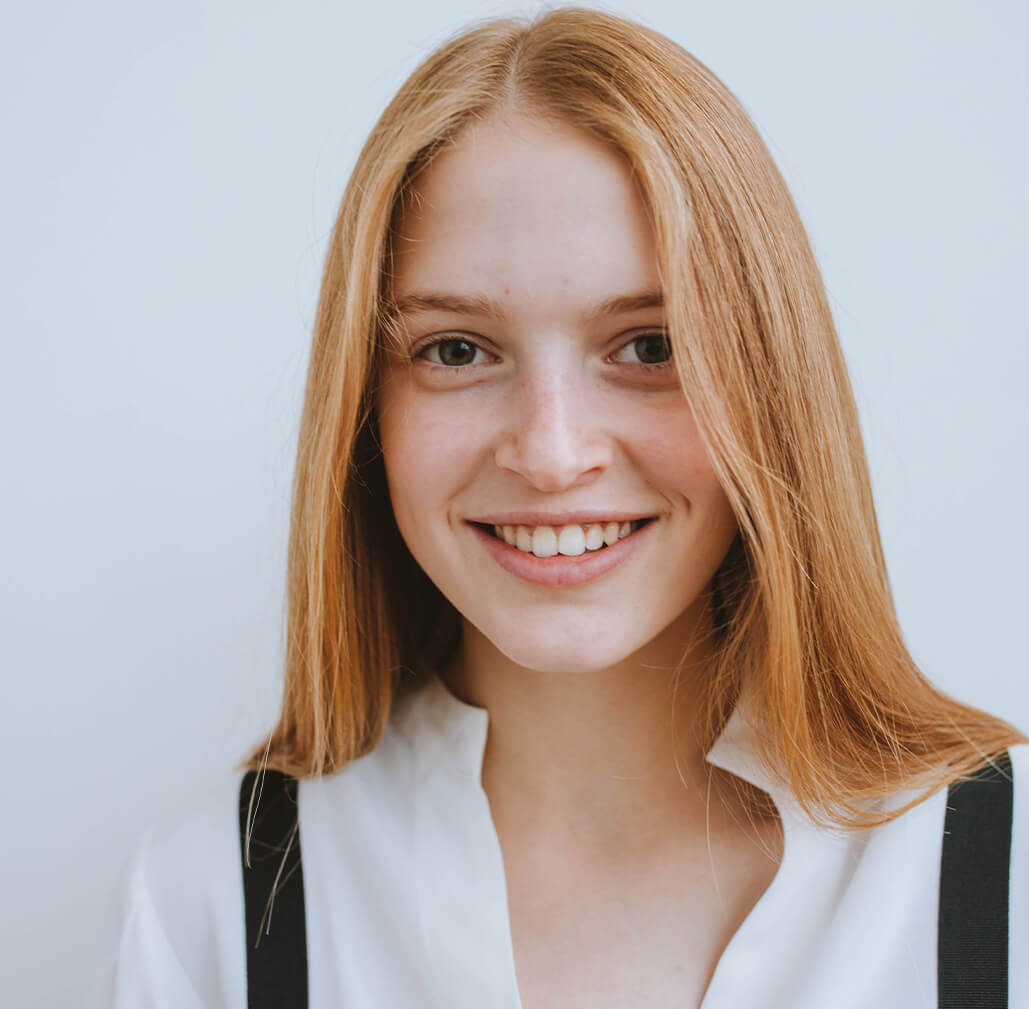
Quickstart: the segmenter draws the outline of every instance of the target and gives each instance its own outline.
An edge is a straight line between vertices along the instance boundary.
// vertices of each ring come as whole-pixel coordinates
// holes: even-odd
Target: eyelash
[[[472,364],[460,365],[447,365],[433,361],[427,361],[423,355],[432,349],[450,343],[464,343],[485,354],[489,353],[472,339],[460,336],[446,336],[432,339],[415,347],[411,353],[411,358],[422,360],[434,368],[455,373],[476,365]],[[620,346],[611,356],[620,353],[640,339],[657,334],[664,335],[667,340],[667,331],[660,326],[636,334]],[[673,359],[670,355],[665,361],[654,363],[641,362],[629,365],[652,372],[670,368],[673,364]]]

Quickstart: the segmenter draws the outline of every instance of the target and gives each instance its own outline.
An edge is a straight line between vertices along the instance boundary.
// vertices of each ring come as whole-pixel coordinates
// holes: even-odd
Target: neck
[[[710,643],[691,614],[685,614],[642,651],[609,668],[571,673],[555,673],[521,667],[501,654],[473,627],[465,623],[460,647],[444,678],[455,695],[490,712],[482,781],[496,820],[510,819],[570,837],[590,838],[602,845],[644,844],[690,824],[704,824],[709,780],[705,755],[712,740],[701,738],[696,716],[698,688],[710,658]],[[683,659],[683,642],[691,640],[699,643]]]

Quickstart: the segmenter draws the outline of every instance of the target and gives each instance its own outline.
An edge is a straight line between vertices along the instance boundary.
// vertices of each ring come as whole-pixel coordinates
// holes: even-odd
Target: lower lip
[[[600,578],[630,556],[657,520],[652,520],[612,545],[576,556],[557,555],[545,558],[521,551],[477,526],[468,524],[490,554],[504,570],[531,583],[554,588],[567,588],[580,586]]]

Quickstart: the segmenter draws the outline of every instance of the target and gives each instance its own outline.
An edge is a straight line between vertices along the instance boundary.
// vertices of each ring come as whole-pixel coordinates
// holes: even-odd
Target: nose
[[[605,433],[603,413],[584,376],[576,376],[567,369],[552,369],[547,375],[535,370],[522,376],[511,389],[504,430],[497,444],[494,458],[498,467],[517,474],[541,492],[551,493],[566,490],[591,481],[610,465],[613,453],[610,437]]]

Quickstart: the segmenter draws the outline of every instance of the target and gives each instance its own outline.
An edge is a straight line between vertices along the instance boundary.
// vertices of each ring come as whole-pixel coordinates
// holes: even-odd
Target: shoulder
[[[238,815],[241,772],[227,775],[190,799],[182,808],[169,809],[163,819],[143,833],[124,872],[121,935],[112,981],[113,993],[109,1003],[120,1009],[137,1005],[189,1007],[239,1006],[245,969]]]
[[[184,965],[199,967],[201,987],[206,987],[212,970],[202,963],[208,950],[228,951],[237,935],[242,946],[242,905],[239,828],[239,796],[243,773],[237,772],[225,776],[192,799],[186,808],[174,811],[144,834],[137,856],[136,885],[141,888],[165,936]]]
[[[119,1009],[146,1004],[156,1009],[245,1006],[246,948],[241,819],[266,809],[276,792],[253,791],[244,771],[229,772],[168,811],[141,836],[123,873],[121,934],[116,961],[109,975],[115,993],[104,1002]],[[411,797],[415,788],[414,732],[407,704],[402,706],[372,752],[329,776],[299,780],[296,797],[304,865],[338,894],[345,893],[355,864],[367,865],[370,851],[396,865],[404,838],[410,836]]]
[[[243,772],[237,771],[224,776],[167,813],[143,834],[139,847],[138,858],[141,868],[152,883],[173,882],[190,892],[214,870],[223,870],[229,853],[238,856],[238,811]]]
[[[980,800],[975,794],[960,800],[965,783],[960,781],[939,787],[927,796],[922,788],[915,786],[886,795],[869,806],[869,812],[894,814],[891,819],[870,829],[843,830],[817,829],[811,834],[820,844],[847,852],[845,865],[847,878],[856,888],[870,887],[884,903],[919,908],[934,906],[939,892],[944,841],[948,832],[971,833],[983,842],[985,829],[1002,830],[1001,840],[1005,842],[1009,833],[1007,814],[1003,802],[993,828],[977,810]],[[1025,926],[1029,934],[1029,743],[1010,747],[1012,811],[1010,822],[1011,856],[1010,884],[1012,907],[1025,914]],[[978,794],[990,803],[994,795],[1005,796],[990,784]],[[950,819],[952,806],[958,812]]]
[[[162,908],[177,908],[188,902],[194,908],[198,901],[218,900],[220,908],[231,894],[237,902],[240,898],[241,817],[265,809],[281,792],[281,775],[264,777],[239,770],[225,775],[146,831],[137,849],[138,872]],[[412,783],[413,772],[410,742],[390,725],[374,750],[331,775],[301,779],[294,785],[301,831],[313,833],[324,828],[323,813],[329,808],[345,815],[354,826],[368,818],[380,815],[393,804],[390,800],[406,796]]]
[[[991,797],[995,794],[1012,796],[1011,832],[1012,844],[1024,844],[1029,848],[1029,742],[1010,747],[1007,752],[1010,759],[1010,773],[1002,760],[996,760],[992,766],[984,764],[976,773],[976,777],[987,777],[986,792],[980,793]],[[917,823],[922,831],[933,833],[942,844],[945,830],[949,830],[947,814],[960,803],[956,798],[969,783],[962,779],[957,779],[940,788],[923,801],[919,801],[920,791],[916,788],[896,793],[885,802],[883,808],[898,808],[912,803],[911,807],[894,821],[899,829],[910,828]],[[997,820],[1007,834],[1007,815],[1002,806],[1001,818]],[[992,790],[995,784],[1006,785],[1005,789],[997,793]],[[976,809],[976,805],[968,806],[961,804],[961,808]],[[889,834],[888,823],[882,832]],[[981,830],[982,824],[977,821],[976,827]]]
[[[135,859],[135,878],[173,934],[214,939],[211,930],[230,921],[237,924],[242,920],[242,849],[241,822],[268,815],[283,802],[296,802],[296,810],[280,812],[283,817],[299,819],[301,838],[312,842],[344,823],[359,834],[364,826],[389,814],[407,792],[409,781],[403,743],[394,732],[388,732],[373,751],[331,775],[289,781],[292,793],[284,801],[282,775],[261,776],[238,770],[210,786],[183,807],[173,811],[143,834]]]

